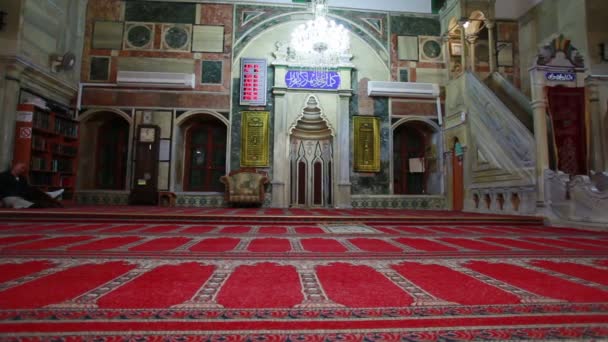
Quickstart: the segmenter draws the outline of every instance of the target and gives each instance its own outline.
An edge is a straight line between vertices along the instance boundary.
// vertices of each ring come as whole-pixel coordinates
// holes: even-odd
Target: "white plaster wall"
[[[608,20],[606,20],[606,15],[608,12],[608,1],[604,0],[586,0],[587,10],[586,12],[587,18],[588,42],[589,46],[589,67],[593,75],[608,75],[608,61],[602,60],[601,55],[601,44],[608,44]]]
[[[544,0],[497,0],[495,6],[495,10],[496,18],[503,19],[516,19],[520,17],[528,11],[533,7]]]
[[[21,30],[19,34],[19,55],[35,65],[46,73],[51,74],[55,77],[74,86],[79,82],[80,76],[83,43],[85,26],[84,22],[88,0],[64,0],[60,1],[44,0],[23,0],[23,5],[21,21]],[[52,74],[49,61],[51,55],[63,55],[69,51],[76,56],[76,62],[72,70]]]
[[[236,78],[240,77],[240,58],[244,57],[251,58],[266,58],[270,64],[274,59],[272,52],[276,51],[275,42],[280,41],[289,42],[291,38],[291,33],[305,20],[285,23],[277,25],[265,31],[250,41],[237,57],[235,55],[232,77]],[[363,78],[367,78],[377,81],[386,81],[390,80],[390,73],[388,68],[382,61],[382,56],[384,52],[373,49],[364,41],[356,35],[350,34],[351,46],[351,51],[353,55],[352,61],[358,73],[358,81]]]
[[[585,20],[585,0],[545,0],[525,14],[519,21],[520,27],[519,34],[522,89],[529,97],[530,93],[530,79],[528,70],[533,64],[535,57],[538,53],[540,47],[550,42],[556,35],[563,34],[578,49],[588,64],[589,59],[589,53]]]

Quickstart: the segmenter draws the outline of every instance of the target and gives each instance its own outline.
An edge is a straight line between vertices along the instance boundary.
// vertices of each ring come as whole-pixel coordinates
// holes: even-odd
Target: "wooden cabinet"
[[[29,104],[21,104],[18,108],[16,127],[14,154],[14,162],[22,162],[29,166],[29,183],[45,191],[51,191],[61,188],[65,189],[63,199],[71,199],[74,193],[78,166],[77,160],[79,141],[79,129],[78,122],[70,117],[70,113],[66,111],[52,111]]]

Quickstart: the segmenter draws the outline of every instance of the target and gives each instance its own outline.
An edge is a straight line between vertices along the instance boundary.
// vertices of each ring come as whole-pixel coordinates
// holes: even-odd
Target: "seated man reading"
[[[26,178],[27,168],[24,163],[19,162],[14,164],[12,168],[4,172],[0,173],[0,199],[6,207],[18,209],[25,208],[44,208],[63,207],[56,199],[63,193],[63,189],[52,192],[45,193],[34,187],[29,186]]]

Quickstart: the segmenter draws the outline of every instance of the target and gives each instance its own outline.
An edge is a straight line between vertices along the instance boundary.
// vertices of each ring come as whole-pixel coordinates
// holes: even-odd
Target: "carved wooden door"
[[[549,87],[548,92],[549,107],[552,120],[558,157],[558,169],[570,175],[587,174],[585,115],[585,88]]]
[[[307,140],[292,138],[290,149],[291,205],[297,207],[324,207],[332,205],[332,175],[333,153],[331,143],[331,139],[313,140]]]

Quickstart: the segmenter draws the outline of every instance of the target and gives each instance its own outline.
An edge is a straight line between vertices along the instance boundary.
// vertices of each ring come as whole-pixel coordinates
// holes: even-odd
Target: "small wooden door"
[[[453,210],[458,211],[462,211],[464,206],[464,196],[463,173],[463,158],[462,149],[459,142],[457,140],[453,146],[452,160],[453,180]]]

